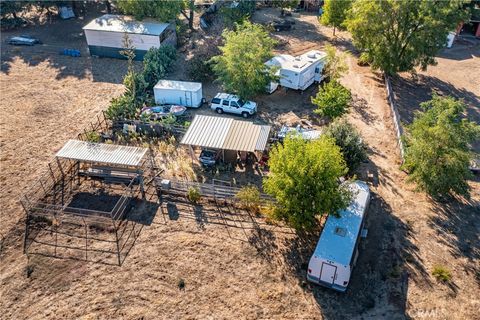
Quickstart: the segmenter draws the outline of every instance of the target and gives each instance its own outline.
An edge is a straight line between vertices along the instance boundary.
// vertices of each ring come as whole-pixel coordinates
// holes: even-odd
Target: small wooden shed
[[[85,26],[83,28],[86,38],[89,50],[91,55],[103,57],[126,58],[119,53],[124,49],[124,42],[125,34],[127,34],[135,49],[136,60],[142,60],[146,52],[152,47],[157,48],[163,45],[169,44],[175,46],[177,41],[176,35],[175,24],[171,23],[161,23],[153,21],[136,21],[131,17],[127,16],[106,14],[93,20]]]

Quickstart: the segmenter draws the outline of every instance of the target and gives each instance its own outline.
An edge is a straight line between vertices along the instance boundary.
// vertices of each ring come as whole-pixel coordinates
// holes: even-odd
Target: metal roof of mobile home
[[[253,124],[252,122],[235,120],[230,118],[196,115],[181,142],[183,144],[207,148],[252,152],[265,150],[270,130],[270,126]]]
[[[96,18],[82,28],[85,30],[93,30],[98,31],[117,32],[150,35],[159,36],[169,25],[169,23],[163,23],[151,21],[150,22],[142,21],[143,22],[135,21],[132,17],[119,15],[106,14],[102,16],[97,18]]]
[[[370,198],[370,193],[368,185],[362,181],[355,181],[348,186],[354,195],[352,202],[346,209],[339,211],[340,217],[338,218],[332,215],[328,217],[319,240],[315,249],[314,256],[330,260],[346,266],[350,263],[352,256],[354,252],[356,243],[365,214]]]
[[[138,147],[115,145],[111,144],[95,143],[77,140],[69,140],[56,155],[56,157],[82,161],[89,162],[95,162],[99,163],[120,165],[127,166],[138,166],[141,164],[142,160],[148,149]]]

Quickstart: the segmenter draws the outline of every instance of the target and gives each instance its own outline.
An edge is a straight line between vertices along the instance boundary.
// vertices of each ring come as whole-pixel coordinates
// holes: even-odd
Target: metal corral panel
[[[314,252],[314,256],[336,262],[348,267],[354,253],[356,242],[359,235],[362,224],[370,198],[370,193],[368,185],[364,182],[360,181],[355,181],[349,185],[350,189],[353,193],[353,199],[351,204],[344,210],[339,211],[340,217],[338,218],[332,215],[328,217],[318,243]]]
[[[255,151],[256,144],[260,131],[260,126],[254,124],[250,122],[244,121],[234,121],[231,126],[230,130],[224,142],[223,149],[227,150],[231,150],[251,152]]]
[[[207,148],[222,149],[225,140],[232,124],[234,120],[230,118],[217,117],[200,115],[196,115],[183,138],[181,142],[183,144]]]
[[[159,36],[163,31],[169,27],[170,23],[146,22],[139,22],[134,20],[128,16],[107,14],[93,20],[82,28],[85,30],[89,30],[124,33],[150,35]]]
[[[255,150],[258,151],[263,151],[265,150],[267,145],[271,127],[266,125],[262,125],[261,127],[260,125],[260,130],[257,141],[256,142]]]
[[[142,160],[148,149],[145,148],[126,146],[98,143],[94,143],[76,140],[69,140],[56,155],[56,157],[88,162],[95,162],[99,163],[120,165],[127,166],[133,166],[137,167],[141,165]]]

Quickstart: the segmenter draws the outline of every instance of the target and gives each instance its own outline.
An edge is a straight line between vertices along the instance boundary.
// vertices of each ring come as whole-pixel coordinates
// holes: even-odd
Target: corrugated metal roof
[[[94,143],[76,140],[69,140],[56,155],[57,157],[89,162],[95,162],[107,164],[112,164],[130,166],[139,166],[148,149],[144,148],[100,143]]]
[[[266,147],[268,140],[271,128],[271,127],[266,125],[262,125],[261,127],[260,125],[260,130],[258,138],[256,143],[255,150],[262,151],[266,149]]]
[[[153,35],[158,36],[169,26],[169,23],[149,22],[139,22],[135,20],[128,16],[107,14],[100,17],[96,18],[82,28],[85,30],[90,30],[103,31],[128,33],[137,34]]]
[[[230,150],[251,152],[264,150],[267,143],[270,130],[270,126],[264,126],[256,125],[251,122],[235,120],[230,118],[196,115],[181,142],[183,144],[207,148]]]
[[[207,116],[201,115],[196,115],[186,133],[182,139],[181,143],[184,144],[208,148],[222,149],[225,140],[231,125],[234,120],[229,118]]]
[[[223,149],[229,150],[246,151],[255,151],[256,144],[260,130],[260,126],[254,124],[250,122],[244,121],[234,121],[231,126],[228,134],[223,145]]]

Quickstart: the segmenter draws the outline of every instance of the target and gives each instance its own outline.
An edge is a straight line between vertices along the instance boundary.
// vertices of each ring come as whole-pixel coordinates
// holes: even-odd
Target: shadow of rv
[[[309,259],[314,251],[319,237],[318,233],[306,235],[299,235],[288,243],[288,250],[284,252],[284,257],[293,274],[297,277],[301,287],[312,295],[322,311],[324,319],[350,319],[363,316],[383,318],[408,318],[407,311],[408,280],[422,281],[424,285],[431,286],[428,274],[418,253],[419,248],[412,242],[415,238],[415,233],[409,225],[404,223],[394,216],[390,206],[377,194],[373,193],[366,218],[367,238],[361,240],[359,258],[353,271],[349,287],[345,293],[341,293],[307,282],[306,277]]]

